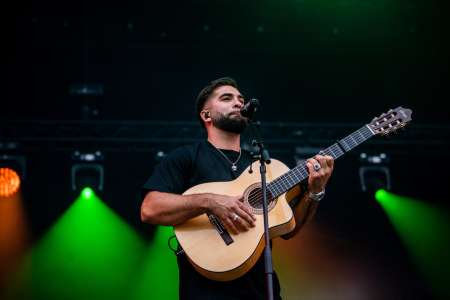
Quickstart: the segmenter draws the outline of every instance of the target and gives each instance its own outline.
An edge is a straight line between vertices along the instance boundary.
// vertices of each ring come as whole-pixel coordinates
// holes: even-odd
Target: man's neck
[[[233,133],[221,130],[214,129],[212,130],[208,130],[208,141],[217,148],[238,151],[240,151],[240,134]]]

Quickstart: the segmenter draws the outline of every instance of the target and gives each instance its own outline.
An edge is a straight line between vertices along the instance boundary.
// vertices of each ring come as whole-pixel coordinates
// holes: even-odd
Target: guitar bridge
[[[208,217],[211,223],[216,229],[219,234],[227,246],[228,245],[229,245],[234,242],[234,241],[229,233],[219,220],[218,220],[216,216],[211,214],[208,214]]]

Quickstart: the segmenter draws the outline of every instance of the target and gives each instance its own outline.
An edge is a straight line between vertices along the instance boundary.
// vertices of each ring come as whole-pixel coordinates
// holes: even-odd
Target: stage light
[[[450,237],[449,233],[450,227],[450,217],[448,209],[444,206],[439,206],[424,200],[403,196],[381,189],[376,192],[376,199],[383,209],[397,232],[409,254],[409,259],[413,260],[418,269],[428,282],[433,291],[436,295],[436,299],[449,299],[449,293],[448,278],[450,278],[450,261],[448,253],[448,245],[450,245]]]
[[[13,170],[9,168],[0,168],[0,197],[8,197],[16,193],[19,189],[21,182],[20,178],[16,171]]]
[[[91,199],[95,194],[93,190],[89,187],[85,187],[85,189],[84,187],[81,193],[81,196],[85,199]]]
[[[25,177],[25,159],[23,156],[13,155],[0,155],[0,197],[9,197],[15,194],[20,188],[23,181]]]
[[[167,155],[165,151],[161,150],[160,150],[156,152],[155,157],[155,161],[158,162],[162,161]]]
[[[375,155],[369,155],[365,153],[361,153],[360,157],[360,161],[362,165],[359,169],[359,175],[361,188],[363,192],[371,192],[375,193],[381,189],[387,190],[391,190],[391,184],[390,171],[387,165],[389,161],[388,156],[384,153],[379,154]]]
[[[382,189],[378,189],[375,194],[375,198],[379,201],[388,201],[389,199],[389,194],[386,190]]]
[[[76,192],[80,192],[86,198],[90,198],[94,190],[102,193],[104,186],[104,171],[102,163],[103,159],[103,155],[100,151],[96,151],[91,153],[82,153],[79,151],[75,151],[72,155],[73,164],[71,170],[71,185],[72,191]]]

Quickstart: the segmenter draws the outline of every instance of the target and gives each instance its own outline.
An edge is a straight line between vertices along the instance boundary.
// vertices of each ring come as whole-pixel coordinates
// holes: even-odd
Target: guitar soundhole
[[[250,186],[244,194],[245,196],[246,201],[251,208],[252,208],[252,211],[256,214],[262,214],[263,212],[263,198],[262,191],[261,187],[257,184]],[[273,208],[275,204],[272,194],[268,190],[267,194],[268,206],[269,210]]]

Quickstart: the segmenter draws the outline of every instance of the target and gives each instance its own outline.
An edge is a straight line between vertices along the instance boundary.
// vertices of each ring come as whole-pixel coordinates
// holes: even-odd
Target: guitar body
[[[243,275],[254,266],[263,251],[265,245],[264,234],[264,219],[261,203],[256,209],[252,209],[256,217],[255,226],[247,231],[236,234],[229,232],[232,242],[227,245],[217,228],[206,213],[175,226],[175,234],[189,260],[198,272],[210,279],[221,281],[227,281],[235,279]],[[252,167],[253,173],[249,173],[247,168],[239,177],[232,181],[206,183],[195,186],[187,190],[184,194],[213,193],[234,196],[247,194],[247,199],[253,197],[248,195],[249,191],[260,185],[260,162],[255,162]],[[288,203],[295,195],[299,193],[299,189],[295,189],[295,192],[284,193],[269,203],[269,227],[270,239],[291,232],[295,227],[295,220],[291,209]],[[289,168],[278,160],[272,160],[267,167],[267,183],[287,172]],[[249,203],[245,199],[246,204],[252,207]]]

